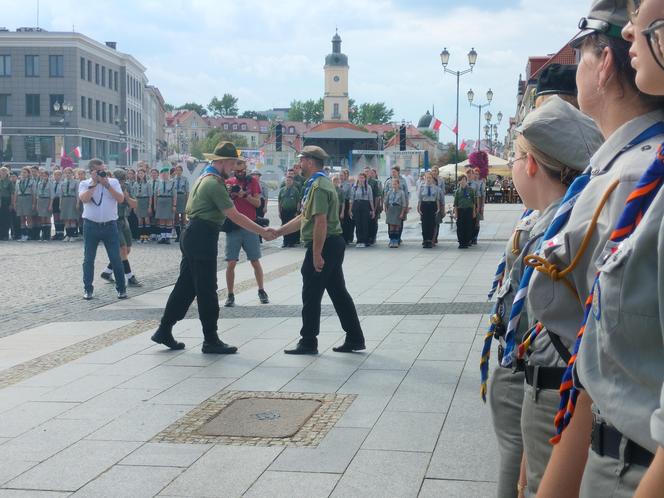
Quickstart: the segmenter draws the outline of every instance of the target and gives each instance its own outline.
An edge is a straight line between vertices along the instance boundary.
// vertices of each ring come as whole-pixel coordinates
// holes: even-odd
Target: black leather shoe
[[[343,344],[337,347],[333,347],[333,352],[347,353],[351,353],[355,351],[359,351],[367,349],[364,342],[355,344],[356,343],[352,343],[344,342]]]
[[[317,355],[318,351],[317,346],[309,346],[298,343],[295,348],[291,349],[284,350],[284,354],[301,355]]]
[[[221,341],[215,342],[210,342],[204,341],[202,347],[202,352],[212,354],[233,354],[237,352],[238,348],[234,346],[231,346]]]
[[[112,272],[111,274],[102,272],[100,275],[100,279],[101,278],[107,282],[110,283],[115,283]]]
[[[176,341],[173,336],[171,331],[165,330],[161,327],[152,335],[151,340],[159,344],[162,344],[173,350],[181,350],[185,348],[185,344],[181,342]]]

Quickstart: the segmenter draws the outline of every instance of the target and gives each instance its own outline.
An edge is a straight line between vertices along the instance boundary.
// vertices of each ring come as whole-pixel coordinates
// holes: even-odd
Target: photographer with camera
[[[263,270],[260,262],[261,252],[259,236],[255,233],[245,229],[227,220],[223,229],[226,235],[225,258],[227,262],[226,273],[226,280],[228,295],[225,303],[225,307],[233,307],[235,303],[234,289],[235,269],[242,248],[253,268],[258,288],[258,296],[261,304],[269,304],[268,296],[263,287]],[[234,177],[229,178],[226,182],[230,196],[237,210],[251,220],[255,222],[257,218],[256,211],[261,205],[261,188],[259,182],[253,177],[247,175],[246,163],[242,163],[242,168],[234,170]]]
[[[108,177],[104,163],[99,159],[95,158],[90,160],[88,164],[91,178],[80,182],[79,187],[79,199],[83,203],[84,249],[83,274],[84,292],[83,297],[86,301],[92,299],[93,293],[94,264],[99,241],[103,242],[114,273],[118,298],[127,299],[125,278],[120,253],[120,247],[117,223],[118,215],[118,203],[124,202],[124,195],[118,180]]]

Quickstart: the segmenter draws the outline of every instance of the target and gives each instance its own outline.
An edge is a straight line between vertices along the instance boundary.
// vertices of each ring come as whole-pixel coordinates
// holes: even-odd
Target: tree
[[[293,121],[305,121],[315,123],[323,120],[323,115],[324,103],[322,98],[315,101],[310,99],[310,100],[303,101],[295,100],[291,102],[287,118]]]
[[[444,150],[446,151],[444,155],[446,164],[455,163],[455,153],[456,147],[454,142],[450,142],[443,145]],[[468,158],[468,154],[462,150],[458,150],[458,158],[457,162],[460,163],[464,161]]]
[[[201,104],[193,103],[195,102],[190,102],[182,105],[177,108],[177,110],[188,110],[197,112],[200,116],[207,116],[207,111]]]
[[[355,123],[357,119],[358,108],[357,107],[355,99],[349,98],[348,103],[349,121],[353,123]]]
[[[226,131],[218,129],[213,129],[208,132],[204,139],[196,141],[191,144],[190,151],[191,155],[199,159],[203,159],[203,153],[209,153],[213,152],[216,145],[222,141],[228,141],[234,143],[239,148],[244,148],[248,147],[248,143],[246,137]]]
[[[384,124],[389,123],[392,119],[395,111],[391,108],[389,108],[382,102],[377,103],[364,103],[359,106],[351,121],[355,124]]]
[[[240,116],[240,118],[251,119],[264,120],[268,120],[267,116],[266,116],[255,111],[244,111]]]
[[[225,93],[220,100],[215,95],[206,108],[216,117],[227,116],[237,116],[239,110],[237,104],[239,99],[228,93]]]
[[[421,133],[432,140],[436,142],[438,141],[438,138],[435,132],[431,130],[427,129],[425,130],[420,130],[420,134]]]
[[[164,107],[167,112],[171,112],[175,109],[174,105],[167,103],[166,104],[165,102]]]

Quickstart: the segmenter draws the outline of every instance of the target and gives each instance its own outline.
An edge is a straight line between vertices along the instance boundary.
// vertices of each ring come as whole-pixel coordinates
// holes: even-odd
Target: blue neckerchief
[[[324,172],[320,171],[312,175],[307,181],[305,185],[304,192],[303,191],[302,203],[303,207],[306,202],[308,197],[308,195],[315,180],[320,177],[325,177],[326,175]]]
[[[216,168],[210,164],[205,167],[201,174],[201,176],[209,175],[213,175],[219,177],[219,178],[223,178]]]

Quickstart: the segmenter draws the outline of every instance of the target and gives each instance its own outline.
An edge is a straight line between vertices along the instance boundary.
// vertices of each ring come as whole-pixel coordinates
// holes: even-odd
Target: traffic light
[[[401,151],[405,151],[406,149],[406,125],[402,124],[399,129],[399,150]]]
[[[280,123],[276,125],[275,133],[276,141],[276,146],[275,150],[278,152],[282,152],[282,148],[283,134],[282,126]]]

